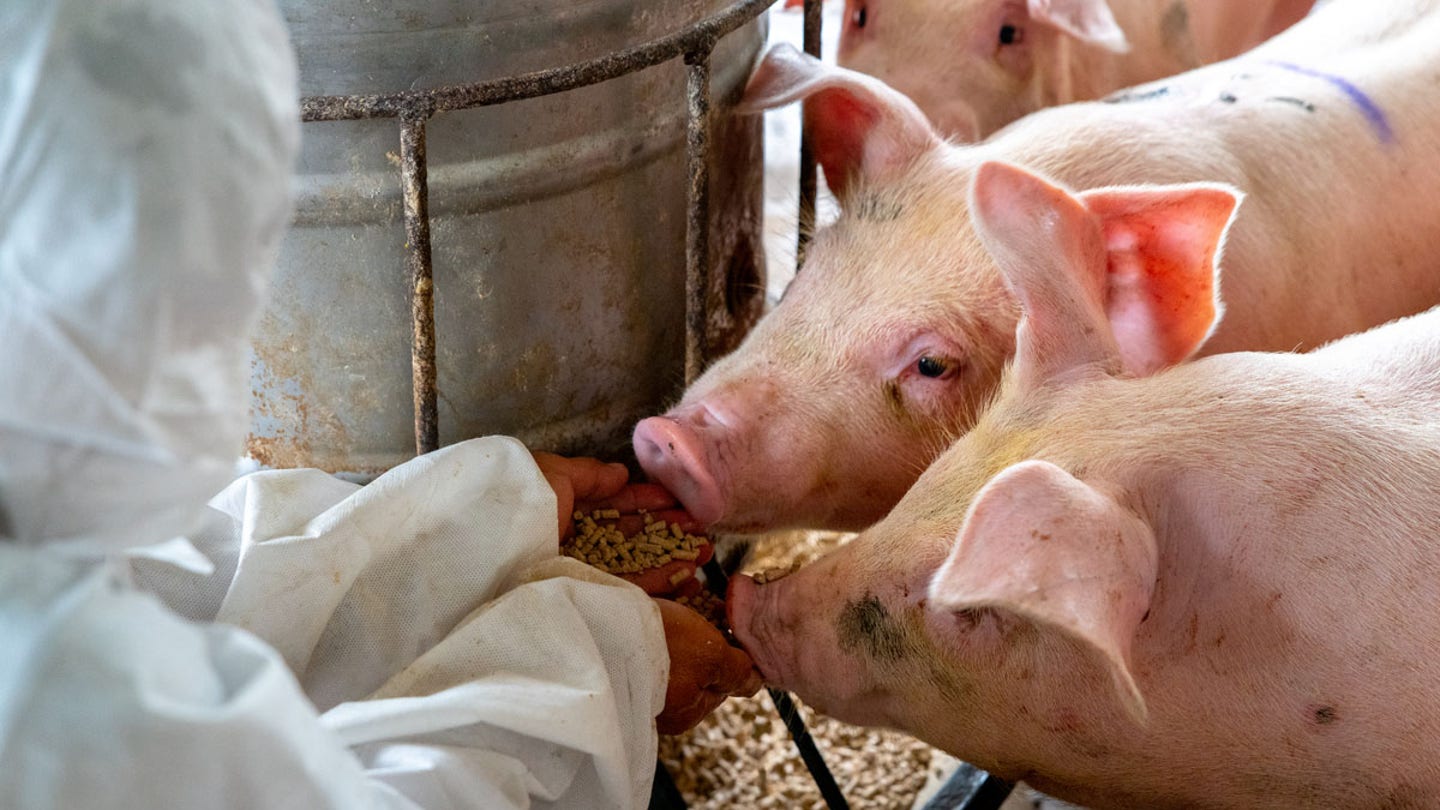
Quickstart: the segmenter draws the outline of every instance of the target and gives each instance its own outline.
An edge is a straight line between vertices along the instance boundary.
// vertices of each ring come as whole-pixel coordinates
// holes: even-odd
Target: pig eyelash
[[[949,365],[942,360],[929,355],[924,355],[917,362],[916,367],[921,376],[929,378],[939,378],[949,371]]]
[[[942,355],[926,354],[922,355],[910,366],[918,376],[939,381],[951,379],[958,374],[962,364],[957,360]]]

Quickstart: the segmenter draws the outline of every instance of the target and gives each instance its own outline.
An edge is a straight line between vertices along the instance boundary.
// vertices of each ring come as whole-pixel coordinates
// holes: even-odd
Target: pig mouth
[[[888,711],[889,689],[873,681],[861,659],[850,660],[840,654],[838,643],[814,615],[815,599],[806,599],[787,583],[758,584],[750,576],[733,577],[727,596],[727,618],[736,640],[749,655],[768,686],[790,692],[816,711],[854,724],[882,725],[895,723]]]
[[[788,637],[792,629],[773,627],[776,587],[759,585],[751,576],[738,576],[730,580],[726,601],[727,620],[738,643],[751,657],[767,685],[783,689],[791,689],[794,680],[788,667],[782,663],[783,654],[778,654],[766,640]]]

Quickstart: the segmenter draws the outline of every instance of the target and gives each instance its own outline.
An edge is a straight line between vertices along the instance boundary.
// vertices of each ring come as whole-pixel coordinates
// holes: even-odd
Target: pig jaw
[[[904,574],[914,582],[894,580],[891,575],[879,575],[862,556],[850,552],[862,538],[795,573],[761,586],[746,576],[734,580],[727,603],[730,621],[737,639],[753,657],[769,684],[792,691],[816,710],[850,723],[873,726],[914,727],[915,695],[937,687],[937,677],[947,680],[938,689],[949,695],[956,679],[938,671],[924,631],[923,593],[926,575],[923,554],[915,558],[920,567]]]
[[[853,723],[864,725],[890,725],[889,696],[871,672],[868,661],[846,650],[835,631],[830,610],[812,594],[803,570],[776,582],[758,586],[748,576],[734,579],[726,606],[737,639],[754,659],[769,685],[796,693],[802,701],[819,712]]]

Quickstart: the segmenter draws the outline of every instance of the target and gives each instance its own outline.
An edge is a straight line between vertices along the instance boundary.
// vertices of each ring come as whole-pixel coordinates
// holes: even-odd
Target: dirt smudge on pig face
[[[882,602],[873,595],[867,593],[862,599],[847,601],[841,611],[837,623],[837,633],[841,649],[853,654],[863,654],[879,662],[895,662],[905,658],[910,643],[904,628],[891,617]]]

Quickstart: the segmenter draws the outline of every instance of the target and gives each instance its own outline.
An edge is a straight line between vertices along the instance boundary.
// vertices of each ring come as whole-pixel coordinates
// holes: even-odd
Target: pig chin
[[[730,581],[726,601],[727,619],[736,639],[752,658],[768,685],[788,689],[793,687],[794,677],[788,666],[790,658],[786,649],[800,628],[788,626],[788,622],[776,612],[777,596],[782,586],[777,582],[762,586],[749,576],[737,576]]]

